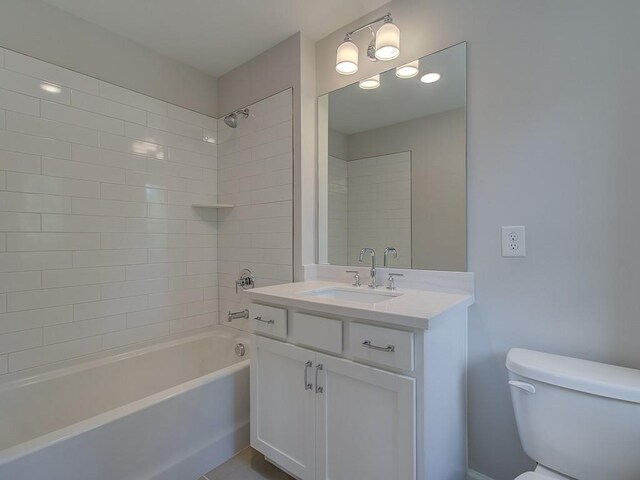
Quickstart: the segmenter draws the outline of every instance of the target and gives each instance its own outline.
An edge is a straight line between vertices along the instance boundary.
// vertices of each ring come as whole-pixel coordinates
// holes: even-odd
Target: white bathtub
[[[23,378],[0,384],[0,480],[40,479],[57,480],[195,480],[249,444],[249,382],[248,337],[238,335],[223,327],[215,327],[207,332]],[[242,358],[233,351],[237,342],[245,345],[247,354]]]

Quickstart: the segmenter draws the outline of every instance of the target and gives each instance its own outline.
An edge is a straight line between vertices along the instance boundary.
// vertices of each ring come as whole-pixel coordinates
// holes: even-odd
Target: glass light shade
[[[363,89],[374,89],[379,87],[380,85],[380,75],[378,74],[373,76],[366,79],[360,81],[359,83],[359,87]]]
[[[417,75],[419,70],[419,60],[414,61],[398,67],[396,67],[396,77],[405,79],[407,78],[411,78]]]
[[[442,76],[438,73],[433,72],[425,74],[420,78],[421,82],[426,83],[433,83],[438,81],[441,77]]]
[[[358,47],[351,40],[346,40],[337,48],[336,69],[337,72],[343,75],[350,75],[356,73],[358,70]]]
[[[387,22],[382,25],[376,34],[376,38],[375,49],[376,47],[375,57],[379,60],[385,61],[392,60],[398,57],[400,53],[400,29],[391,22]]]

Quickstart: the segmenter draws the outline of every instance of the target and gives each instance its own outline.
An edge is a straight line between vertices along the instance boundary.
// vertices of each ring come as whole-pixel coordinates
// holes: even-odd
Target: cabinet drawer
[[[287,309],[279,308],[256,304],[251,304],[249,308],[250,316],[250,324],[254,332],[261,332],[276,337],[285,339],[287,335]]]
[[[342,353],[343,347],[342,321],[303,313],[295,312],[291,314],[289,333],[289,339],[294,342],[324,350],[334,353]]]
[[[414,371],[414,348],[413,333],[359,323],[351,323],[349,329],[349,351],[353,357],[407,371]]]

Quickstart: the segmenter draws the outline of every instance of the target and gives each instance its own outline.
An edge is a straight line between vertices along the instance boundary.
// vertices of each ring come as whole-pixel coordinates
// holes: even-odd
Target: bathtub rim
[[[63,360],[54,363],[17,371],[0,376],[0,393],[7,390],[54,378],[86,369],[148,353],[210,336],[222,336],[235,339],[241,343],[250,343],[250,337],[248,333],[221,325],[213,325],[207,327],[171,335],[101,351],[90,354]]]
[[[31,439],[0,451],[0,466],[89,431],[157,404],[175,397],[185,392],[207,384],[226,376],[230,376],[244,369],[249,368],[250,357],[231,365],[126,404]],[[235,335],[227,329],[221,330],[215,327],[209,327],[207,331],[177,339],[172,339],[103,358],[91,360],[28,377],[22,380],[26,384],[33,383],[35,377],[39,380],[54,378],[78,371],[147,353],[208,337],[214,336],[221,331],[228,333],[229,338],[237,338],[249,344],[249,336],[237,330]],[[11,382],[11,386],[24,385],[17,379],[17,383]]]

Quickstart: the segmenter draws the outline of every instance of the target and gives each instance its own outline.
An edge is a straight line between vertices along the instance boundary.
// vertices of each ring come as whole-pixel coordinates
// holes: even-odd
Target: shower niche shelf
[[[235,206],[231,204],[230,204],[192,204],[191,206],[194,208],[207,208],[214,209],[231,208]]]

